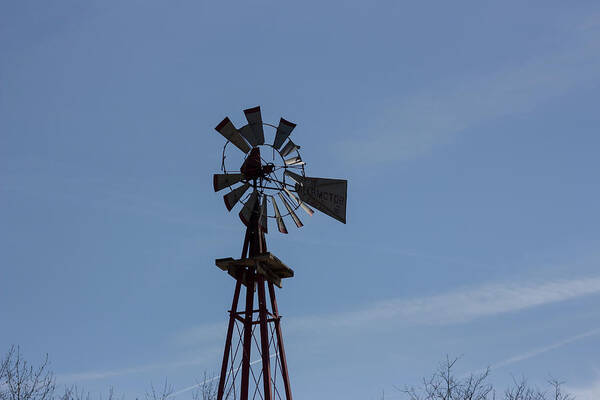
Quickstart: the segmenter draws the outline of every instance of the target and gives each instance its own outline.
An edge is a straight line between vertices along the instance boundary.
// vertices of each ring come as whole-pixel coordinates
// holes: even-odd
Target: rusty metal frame
[[[217,395],[217,400],[229,399],[231,394],[236,399],[244,400],[260,398],[264,400],[282,399],[280,390],[277,386],[278,374],[283,384],[286,400],[292,400],[292,396],[280,323],[280,319],[275,294],[274,284],[256,272],[256,266],[248,265],[245,271],[246,284],[242,285],[242,277],[237,278],[229,318]],[[259,229],[258,220],[260,207],[257,203],[245,233],[242,251],[242,258],[255,257],[267,251],[265,234]],[[255,374],[251,363],[252,347],[256,347],[260,356],[260,374]],[[240,294],[243,286],[246,291],[244,309],[238,311]],[[234,350],[232,346],[234,331],[236,329],[238,340]],[[236,368],[236,361],[239,357],[239,348],[242,352],[240,365]],[[272,366],[271,346],[275,348],[275,359]],[[255,291],[258,299],[258,308],[255,308]],[[258,328],[259,341],[256,336],[254,328]],[[237,383],[239,380],[239,393]],[[267,292],[269,299],[267,303]]]

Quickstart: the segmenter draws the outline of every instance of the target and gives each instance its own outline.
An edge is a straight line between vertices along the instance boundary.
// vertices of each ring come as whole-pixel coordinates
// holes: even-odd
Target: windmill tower
[[[241,258],[222,258],[215,261],[216,265],[236,280],[226,337],[218,388],[218,400],[279,399],[292,400],[292,395],[281,326],[281,317],[277,306],[275,286],[281,287],[282,279],[294,277],[294,271],[268,250],[265,236],[268,232],[268,220],[275,219],[279,232],[287,234],[285,218],[289,217],[299,229],[303,225],[296,212],[301,207],[310,217],[314,213],[312,207],[346,224],[346,206],[347,180],[317,178],[305,176],[305,164],[299,152],[300,148],[289,137],[296,125],[281,118],[278,126],[263,122],[260,107],[243,110],[248,123],[238,130],[227,117],[214,129],[227,139],[223,149],[221,168],[222,174],[214,174],[213,183],[215,192],[229,188],[229,192],[222,197],[229,212],[240,202],[239,216],[246,228]],[[265,126],[276,131],[271,145],[265,141]],[[229,170],[227,164],[232,164],[240,170]],[[243,290],[246,303],[239,304]]]

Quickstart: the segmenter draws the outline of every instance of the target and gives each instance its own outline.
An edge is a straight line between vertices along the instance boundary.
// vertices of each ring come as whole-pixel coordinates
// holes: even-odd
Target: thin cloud
[[[409,298],[398,298],[374,303],[356,310],[320,315],[316,315],[286,319],[285,328],[286,334],[300,333],[317,329],[362,329],[373,326],[384,327],[395,327],[399,325],[445,325],[465,323],[476,319],[525,310],[537,307],[575,299],[589,295],[600,294],[600,275],[568,280],[565,279],[527,284],[506,283],[488,284],[475,287],[467,287],[432,296]],[[174,337],[174,342],[180,345],[191,345],[220,339],[224,328],[224,324],[206,324],[180,333]]]
[[[307,328],[312,330],[316,326],[324,326],[332,328],[346,328],[367,326],[373,322],[415,325],[443,325],[463,323],[479,318],[519,311],[531,308],[569,300],[588,295],[600,293],[600,276],[579,279],[559,280],[527,285],[517,284],[490,284],[472,288],[465,288],[433,296],[410,299],[393,299],[376,303],[359,310],[324,316],[308,317],[291,320],[287,328],[293,330]]]
[[[568,338],[551,344],[546,346],[540,347],[508,358],[490,365],[490,369],[494,370],[500,368],[526,360],[551,351],[586,338],[600,335],[600,328],[597,328]],[[483,368],[476,371],[473,371],[464,375],[465,376],[475,373],[481,373],[487,369]],[[600,382],[598,382],[599,386]]]
[[[358,310],[324,315],[290,318],[285,325],[286,333],[293,334],[308,330],[313,331],[318,325],[322,329],[357,328],[372,326],[374,321],[379,326],[404,324],[405,325],[442,325],[466,323],[475,319],[524,310],[545,305],[566,301],[589,295],[600,294],[600,276],[566,280],[557,280],[527,285],[506,283],[502,284],[489,284],[476,287],[459,289],[438,295],[408,299],[393,299],[375,303]],[[206,363],[205,357],[193,360],[165,363],[149,364],[127,368],[110,370],[59,374],[56,379],[61,382],[77,382],[91,380],[96,380],[159,369],[172,369]],[[178,345],[191,345],[208,341],[220,341],[225,324],[215,323],[200,326],[178,334],[172,339]],[[565,345],[600,333],[599,328],[532,351],[527,352],[496,363],[494,367],[500,367],[530,358]]]
[[[576,399],[600,399],[600,377],[586,386],[574,387],[568,387],[566,391],[574,395]]]
[[[492,365],[491,368],[494,369],[502,367],[526,360],[548,352],[564,346],[581,340],[587,338],[598,335],[600,334],[600,327],[571,337],[554,343],[547,346],[537,348],[530,351],[511,357],[499,362]]]
[[[136,366],[132,367],[100,371],[93,371],[57,374],[57,382],[71,383],[84,381],[97,380],[132,374],[137,374],[153,370],[166,369],[174,369],[178,368],[205,364],[208,360],[205,358],[199,358],[191,360],[165,363],[155,363]]]
[[[492,71],[488,74],[453,79],[450,83],[439,85],[399,100],[396,105],[387,109],[367,129],[369,135],[362,133],[363,140],[350,139],[339,144],[346,159],[350,158],[354,161],[372,162],[377,161],[382,162],[411,159],[430,152],[433,148],[451,141],[459,132],[496,118],[530,111],[551,99],[562,95],[575,88],[600,80],[600,43],[598,39],[600,26],[597,18],[585,21],[573,31],[573,40],[562,43],[562,49],[549,54],[539,54],[503,70]]]

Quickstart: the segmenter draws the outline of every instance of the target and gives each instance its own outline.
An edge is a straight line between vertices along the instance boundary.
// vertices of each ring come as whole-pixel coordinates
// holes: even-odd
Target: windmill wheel
[[[300,147],[289,138],[296,124],[281,118],[278,126],[262,122],[260,107],[243,110],[248,123],[238,130],[227,116],[215,129],[228,140],[223,149],[221,168],[223,173],[213,175],[213,185],[215,192],[230,188],[229,192],[223,196],[226,207],[230,212],[238,202],[244,205],[238,215],[244,224],[248,225],[253,213],[259,213],[259,228],[264,232],[268,233],[268,218],[275,218],[280,233],[288,233],[284,218],[290,216],[298,228],[304,226],[295,212],[301,207],[311,217],[314,213],[310,205],[345,224],[347,180],[313,178],[305,176],[304,164],[299,151]],[[272,144],[265,142],[265,127],[276,131]],[[283,208],[279,208],[278,201],[282,204]]]

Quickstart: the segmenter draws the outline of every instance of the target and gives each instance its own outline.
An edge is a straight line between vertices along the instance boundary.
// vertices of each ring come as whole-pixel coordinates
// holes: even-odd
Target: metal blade
[[[285,165],[288,166],[297,166],[306,164],[302,161],[302,160],[300,156],[295,156],[297,157],[288,158],[290,159],[285,160]]]
[[[243,178],[243,174],[214,174],[213,179],[213,183],[214,191],[217,192],[242,180]]]
[[[287,234],[288,232],[286,228],[285,224],[281,215],[274,197],[272,195],[271,197],[272,201],[275,215],[277,222],[278,226],[278,230],[282,233]]]
[[[297,125],[282,118],[281,118],[277,129],[275,138],[273,144],[274,149],[279,149],[287,138],[288,138],[294,128]]]
[[[268,233],[267,212],[267,196],[263,195],[259,221],[259,225],[261,229],[264,233]]]
[[[239,214],[239,216],[243,223],[247,226],[249,225],[252,214],[254,212],[255,208],[258,198],[258,192],[254,191],[250,196],[242,209]]]
[[[302,176],[290,171],[286,169],[284,173],[285,175],[290,177],[295,181],[298,183],[302,184],[304,182],[304,178]]]
[[[305,212],[311,216],[314,214],[314,211],[303,202],[296,197],[295,194],[285,187],[284,186],[284,190],[288,195],[289,196],[294,199]]]
[[[227,116],[215,129],[217,131],[228,140],[238,148],[245,153],[246,153],[251,149]]]
[[[300,220],[293,210],[292,208],[280,192],[278,194],[284,205],[292,217],[297,227],[299,228],[303,226],[302,222]]]
[[[254,137],[255,137],[257,141],[257,145],[264,145],[264,133],[263,129],[261,112],[260,110],[260,106],[244,110],[244,113],[248,122],[254,133]]]
[[[281,149],[280,153],[282,157],[285,157],[293,151],[300,148],[301,147],[295,144],[290,140],[286,143],[286,145]]]
[[[257,137],[256,138],[255,133],[254,131],[250,125],[246,125],[242,127],[239,131],[242,137],[252,146],[257,146],[259,141]]]
[[[346,180],[320,178],[308,177],[301,178],[302,182],[295,185],[296,192],[302,201],[314,207],[322,212],[343,223],[346,223],[347,182]]]
[[[245,183],[245,184],[233,190],[229,193],[224,196],[224,201],[227,208],[229,212],[241,198],[251,185],[249,183]]]

